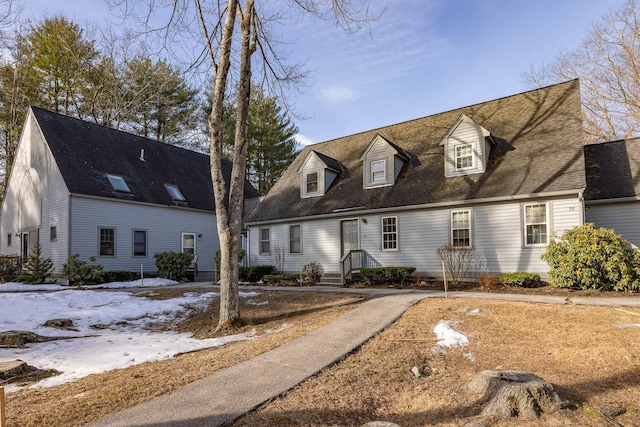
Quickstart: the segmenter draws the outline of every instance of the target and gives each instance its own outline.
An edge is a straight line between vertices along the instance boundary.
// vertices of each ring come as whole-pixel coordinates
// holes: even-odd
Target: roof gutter
[[[575,189],[551,192],[496,197],[470,200],[442,202],[404,206],[400,206],[372,209],[367,209],[364,207],[346,208],[334,210],[332,213],[298,217],[294,217],[261,221],[247,222],[245,226],[252,226],[266,224],[270,224],[292,222],[298,222],[304,220],[311,220],[332,218],[348,216],[353,216],[354,212],[361,214],[372,214],[392,212],[396,212],[400,210],[414,210],[473,205],[522,200],[546,198],[564,196],[575,195],[582,200],[584,188]]]
[[[640,196],[633,196],[631,197],[627,197],[607,199],[602,199],[585,201],[586,206],[587,205],[594,205],[614,203],[635,202],[640,201]]]

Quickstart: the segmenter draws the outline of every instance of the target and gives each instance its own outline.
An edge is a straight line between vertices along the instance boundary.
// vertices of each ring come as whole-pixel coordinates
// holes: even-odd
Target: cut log
[[[539,377],[530,373],[515,371],[493,371],[489,370],[479,373],[473,381],[467,386],[470,393],[482,395],[481,402],[488,402],[482,411],[482,415],[497,415],[503,417],[520,417],[530,419],[536,419],[543,413],[551,413],[570,406],[568,401],[560,397],[551,384]]]

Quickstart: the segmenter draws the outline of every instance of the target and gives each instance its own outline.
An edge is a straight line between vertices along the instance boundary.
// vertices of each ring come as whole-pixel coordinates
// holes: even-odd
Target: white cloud
[[[320,98],[324,101],[330,103],[340,103],[345,101],[349,101],[353,100],[357,98],[357,94],[355,90],[342,84],[338,84],[320,90]]]
[[[300,146],[304,147],[305,146],[310,145],[315,143],[315,141],[305,135],[299,133],[295,135],[295,138]]]

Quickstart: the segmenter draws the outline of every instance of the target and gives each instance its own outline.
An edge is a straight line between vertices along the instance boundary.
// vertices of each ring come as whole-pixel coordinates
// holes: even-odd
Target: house
[[[435,251],[444,244],[474,248],[478,259],[476,270],[496,274],[503,272],[532,272],[546,276],[549,266],[539,258],[552,237],[585,221],[585,197],[586,181],[579,82],[575,80],[556,85],[461,108],[312,145],[305,148],[248,219],[250,264],[270,264],[273,253],[285,254],[284,271],[298,272],[304,264],[314,261],[320,263],[328,274],[341,275],[344,281],[361,266],[413,266],[421,277],[442,277],[442,266]]]
[[[640,246],[640,138],[623,140],[585,146],[585,155],[587,182],[587,190],[585,194],[586,221],[594,223],[598,226],[613,229],[625,239],[636,246]]]
[[[205,277],[213,278],[215,253],[219,246],[215,215],[209,156],[37,108],[31,107],[27,116],[1,208],[0,227],[0,253],[27,256],[36,244],[40,243],[43,256],[53,259],[56,275],[60,274],[64,263],[76,252],[84,262],[92,257],[107,270],[156,271],[154,254],[165,251],[179,251],[198,255],[197,269]],[[245,180],[245,198],[258,197],[255,189]],[[223,174],[229,179],[232,164],[223,161]]]

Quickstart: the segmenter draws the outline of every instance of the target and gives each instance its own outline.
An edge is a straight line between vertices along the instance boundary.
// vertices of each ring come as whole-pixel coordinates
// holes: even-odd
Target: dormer
[[[490,146],[488,139],[490,132],[467,116],[462,114],[441,140],[440,145],[444,146],[445,160],[444,165],[446,178],[482,173],[485,172],[490,150]]]
[[[341,172],[340,164],[336,160],[315,151],[312,149],[306,159],[298,171],[301,175],[301,181],[300,194],[301,198],[306,198],[323,196]]]
[[[409,161],[409,158],[401,148],[386,139],[380,135],[376,135],[365,150],[360,159],[363,163],[363,187],[367,189],[394,185],[405,163]]]

